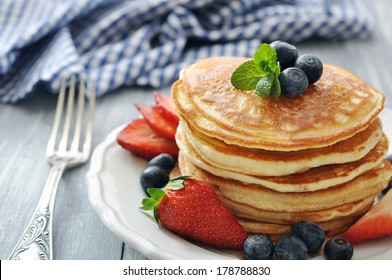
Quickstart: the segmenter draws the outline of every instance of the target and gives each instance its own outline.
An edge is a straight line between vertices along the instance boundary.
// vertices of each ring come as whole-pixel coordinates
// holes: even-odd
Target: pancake
[[[276,235],[277,234],[281,235],[282,234],[287,234],[291,232],[292,225],[285,225],[270,223],[256,221],[240,218],[238,218],[239,223],[240,223],[246,232],[252,233],[265,232],[263,233]],[[343,229],[346,229],[346,225],[350,225],[358,219],[355,217],[345,218],[340,220],[336,220],[317,223],[327,232],[332,230],[335,231]]]
[[[221,200],[236,216],[258,221],[270,222],[275,223],[285,224],[298,222],[302,220],[305,220],[317,222],[322,222],[330,220],[339,219],[346,217],[351,217],[364,210],[369,208],[373,204],[374,196],[372,195],[361,200],[321,210],[303,212],[285,211],[273,211],[261,208],[257,208],[243,203],[236,202],[226,197],[222,194],[217,186],[213,186],[216,193]],[[180,169],[182,174],[192,174],[201,180],[206,181],[200,169],[198,169],[180,152],[178,160]]]
[[[193,147],[204,161],[210,165],[239,173],[260,176],[282,176],[304,171],[310,168],[327,165],[356,161],[364,157],[370,150],[374,148],[383,135],[381,122],[378,118],[368,126],[369,127],[350,138],[327,147],[290,152],[270,151],[259,149],[251,149],[227,144],[217,139],[205,136],[189,127],[186,121],[182,120],[179,129],[183,130]]]
[[[388,150],[388,141],[385,134],[374,148],[363,157],[357,161],[344,164],[338,164],[316,167],[303,172],[278,177],[254,176],[213,166],[203,160],[202,156],[194,149],[187,136],[179,126],[176,136],[176,141],[180,149],[190,162],[200,168],[205,170],[214,175],[236,180],[251,184],[257,184],[262,185],[267,188],[281,192],[301,192],[314,191],[324,189],[334,185],[340,184],[351,180],[357,176],[379,165],[385,156]]]
[[[242,182],[230,179],[219,177],[205,171],[201,170],[204,178],[209,184],[218,186],[223,195],[234,201],[255,207],[256,208],[261,208],[273,211],[295,211],[293,212],[320,210],[325,209],[360,200],[370,196],[374,197],[386,187],[392,175],[392,167],[389,161],[383,161],[379,166],[358,176],[351,181],[325,189],[311,192],[288,192],[284,193],[271,190],[262,186],[253,184],[246,184]]]
[[[374,203],[374,196],[368,197],[362,200],[344,204],[339,206],[321,210],[302,212],[281,212],[255,208],[251,206],[235,202],[227,198],[220,194],[219,197],[226,207],[229,208],[236,217],[243,218],[255,221],[283,224],[293,224],[302,220],[311,221],[317,223],[351,217],[355,217],[367,211]]]
[[[239,218],[238,221],[245,231],[251,234],[256,234],[261,232],[268,235],[274,242],[280,239],[283,235],[290,234],[292,226],[288,226],[276,224],[272,224],[260,222]],[[318,223],[322,228],[325,232],[327,237],[332,237],[340,234],[347,230],[358,218],[349,218],[345,219],[336,221],[331,221],[323,223]]]
[[[249,58],[221,57],[215,57],[201,60],[182,71],[181,78],[172,85],[172,99],[179,114],[196,130],[209,137],[216,138],[230,145],[268,150],[291,151],[323,147],[328,146],[349,138],[368,127],[377,117],[383,108],[384,96],[362,80],[346,70],[335,66],[324,64],[324,70],[321,78],[317,83],[310,85],[304,94],[295,99],[282,96],[278,98],[261,98],[252,91],[242,91],[235,88],[231,85],[230,78],[234,70]]]
[[[291,226],[297,222],[305,220],[317,223],[329,234],[338,234],[344,231],[361,216],[369,210],[372,205],[374,200],[374,195],[359,201],[348,203],[335,207],[318,211],[296,212],[283,211],[281,212],[255,208],[251,206],[235,202],[223,196],[218,187],[213,186],[218,196],[228,209],[230,209],[244,229],[249,233],[261,233],[268,234],[272,239],[276,240],[282,235],[290,232]],[[193,165],[186,158],[180,151],[179,158],[179,166],[182,174],[192,174],[200,180],[205,180],[202,173]]]
[[[260,185],[248,184],[235,180],[223,178],[212,174],[193,165],[192,168],[192,173],[198,174],[198,177],[210,184],[218,187],[221,194],[235,202],[257,208],[271,211],[292,212],[313,211],[326,209],[365,199],[369,197],[374,197],[382,190],[386,187],[392,175],[392,167],[390,161],[384,160],[380,165],[373,169],[358,176],[351,181],[322,190],[310,192],[288,192],[284,193],[271,190]],[[183,175],[189,175],[189,173],[184,173],[184,167],[179,166]],[[182,165],[185,159],[182,158]]]
[[[308,87],[305,93],[296,98],[261,98],[252,91],[242,91],[233,87],[230,80],[232,72],[249,58],[217,57],[200,60],[182,71],[179,80],[172,85],[171,97],[180,119],[175,139],[179,149],[178,166],[182,175],[191,175],[210,184],[222,202],[235,216],[244,229],[250,233],[266,233],[274,240],[290,232],[293,224],[304,220],[318,223],[329,236],[343,232],[371,208],[378,193],[386,187],[392,175],[392,164],[384,159],[389,145],[378,116],[384,105],[384,96],[358,77],[346,70],[332,65],[325,65],[321,79]]]

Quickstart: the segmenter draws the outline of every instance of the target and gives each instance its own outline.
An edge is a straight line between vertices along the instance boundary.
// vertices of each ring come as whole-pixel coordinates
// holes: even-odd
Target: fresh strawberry
[[[162,114],[157,106],[152,106],[139,104],[135,104],[136,107],[146,120],[153,131],[157,134],[167,139],[174,140],[178,124],[172,121],[167,118]]]
[[[375,206],[374,206],[362,217],[352,226],[345,232],[341,236],[345,239],[352,243],[357,243],[372,239],[375,239],[387,236],[392,234],[392,191],[385,194]]]
[[[180,120],[171,100],[168,96],[156,91],[155,93],[154,91],[154,98],[157,106],[160,110],[163,115],[167,118],[174,122],[178,125],[178,124]]]
[[[130,151],[134,154],[147,160],[149,160],[158,155],[162,153],[168,153],[174,157],[178,157],[178,147],[175,142],[176,141],[166,139],[158,135],[152,130],[147,122],[144,118],[135,119],[130,123],[122,130],[121,130],[117,136],[117,141],[119,145],[126,149]]]
[[[190,176],[180,176],[169,181],[164,190],[155,188],[147,189],[151,197],[143,199],[141,209],[146,210],[154,209],[154,215],[156,220],[169,230],[185,238],[218,248],[241,250],[247,235],[232,213],[224,206],[210,185],[202,181],[190,178]]]

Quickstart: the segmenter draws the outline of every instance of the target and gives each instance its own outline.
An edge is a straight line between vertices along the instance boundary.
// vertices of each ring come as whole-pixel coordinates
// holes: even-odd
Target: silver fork
[[[12,252],[9,258],[15,260],[23,259],[49,260],[53,259],[52,228],[53,211],[56,194],[60,179],[64,171],[68,168],[74,167],[85,163],[88,159],[90,154],[93,130],[93,120],[95,101],[94,85],[90,85],[87,117],[84,113],[85,101],[85,82],[82,77],[79,83],[79,91],[77,105],[76,119],[73,121],[74,115],[73,111],[75,104],[74,105],[76,82],[75,76],[71,77],[65,114],[63,118],[63,114],[67,83],[65,79],[62,83],[58,99],[54,122],[49,140],[47,145],[46,158],[52,166],[41,196],[35,211],[21,238]],[[62,136],[57,146],[58,135],[62,125]],[[75,127],[71,132],[71,126]],[[81,130],[83,126],[86,130]],[[68,142],[72,139],[72,143]],[[84,138],[83,142],[80,141]]]

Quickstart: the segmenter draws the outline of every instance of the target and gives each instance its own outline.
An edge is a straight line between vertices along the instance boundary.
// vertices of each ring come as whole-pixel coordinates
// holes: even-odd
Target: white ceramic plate
[[[93,208],[108,228],[123,241],[150,259],[192,259],[196,260],[211,259],[241,259],[241,252],[223,251],[201,246],[185,240],[166,230],[158,227],[152,216],[139,210],[144,194],[139,182],[139,175],[146,165],[146,161],[134,156],[119,146],[116,141],[116,136],[122,127],[119,127],[111,132],[103,142],[93,152],[90,168],[87,175],[89,190],[89,199]],[[392,259],[392,237],[357,244],[354,249],[354,259]],[[392,140],[392,110],[384,110],[381,115],[384,126],[384,130],[388,137]],[[392,153],[391,146],[388,153]]]

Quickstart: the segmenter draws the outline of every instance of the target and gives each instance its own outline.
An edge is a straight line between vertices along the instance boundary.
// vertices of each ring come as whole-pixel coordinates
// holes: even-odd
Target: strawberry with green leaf
[[[146,189],[151,197],[143,199],[141,209],[154,211],[154,216],[158,223],[162,225],[171,231],[185,238],[218,248],[227,249],[242,250],[243,244],[247,235],[232,213],[224,206],[210,185],[202,181],[194,179],[189,176],[181,176],[170,180],[163,190],[154,188]]]

